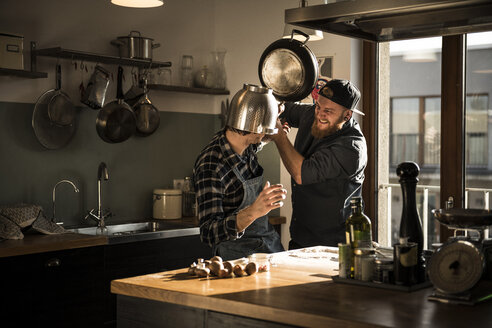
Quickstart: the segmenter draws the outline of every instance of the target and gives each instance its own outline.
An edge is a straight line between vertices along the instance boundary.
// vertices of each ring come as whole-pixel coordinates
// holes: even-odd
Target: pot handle
[[[118,70],[117,85],[117,99],[122,100],[124,99],[124,96],[122,88],[123,70],[124,69],[120,66],[118,66]]]
[[[154,44],[153,42],[152,46],[152,50],[153,49],[160,47],[162,45],[160,43],[156,43]]]
[[[305,37],[306,39],[303,44],[304,46],[307,43],[310,38],[309,35],[299,30],[295,29],[293,29],[292,32],[290,41],[294,40],[294,33],[295,33],[299,34]]]
[[[138,34],[139,37],[141,37],[141,33],[139,31],[133,30],[129,33],[128,37],[129,36],[130,37],[134,36],[131,34]]]
[[[120,46],[124,46],[125,44],[126,43],[120,40],[111,40],[111,42],[110,43],[115,46],[119,47]]]
[[[56,66],[56,90],[60,90],[61,88],[61,66],[62,65],[58,64]]]

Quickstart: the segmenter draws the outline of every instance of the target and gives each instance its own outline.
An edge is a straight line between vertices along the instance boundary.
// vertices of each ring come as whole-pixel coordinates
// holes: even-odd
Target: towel
[[[24,237],[23,233],[21,232],[21,228],[16,224],[8,219],[8,218],[1,214],[0,215],[0,239],[15,239],[13,240],[23,239]]]
[[[67,230],[48,219],[46,217],[41,206],[32,204],[20,204],[5,206],[0,206],[0,238],[7,239],[23,239],[24,236],[22,232],[30,228],[43,234],[49,234],[47,235],[64,233],[68,232]]]
[[[59,234],[68,232],[67,230],[50,220],[46,218],[43,211],[41,210],[37,218],[32,225],[32,228],[37,231],[44,234]]]
[[[7,206],[2,206],[0,213],[16,224],[21,228],[29,227],[37,218],[41,210],[41,206],[29,204],[25,204],[21,203],[22,204],[18,204]]]

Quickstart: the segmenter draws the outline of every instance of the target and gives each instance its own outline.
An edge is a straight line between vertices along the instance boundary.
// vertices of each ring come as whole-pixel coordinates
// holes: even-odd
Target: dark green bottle
[[[350,266],[351,278],[353,278],[354,269],[353,254],[354,250],[358,248],[372,248],[372,237],[371,222],[369,218],[363,213],[362,206],[362,197],[353,197],[350,201],[352,212],[348,219],[347,219],[345,223],[346,239],[346,243],[350,245],[352,252],[352,256],[350,261],[351,265]]]
[[[371,222],[369,218],[363,213],[362,206],[362,197],[353,197],[350,202],[351,204],[352,213],[346,221],[345,223],[346,231],[346,242],[351,245],[352,249],[359,248],[368,248],[372,247],[372,239]]]

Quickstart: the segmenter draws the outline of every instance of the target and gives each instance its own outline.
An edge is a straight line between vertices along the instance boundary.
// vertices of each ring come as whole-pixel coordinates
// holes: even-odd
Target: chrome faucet
[[[107,229],[105,223],[105,218],[112,216],[112,213],[108,210],[106,214],[102,208],[102,197],[101,184],[102,180],[109,181],[109,176],[107,167],[105,163],[101,162],[98,168],[98,201],[97,214],[93,213],[97,210],[92,208],[85,217],[85,219],[90,218],[96,221],[98,225],[98,229],[97,232],[101,234],[107,234]]]
[[[52,201],[53,213],[52,222],[54,222],[60,225],[63,225],[63,222],[56,222],[56,192],[57,186],[63,183],[67,183],[72,185],[74,189],[74,192],[79,193],[79,190],[74,183],[68,180],[62,180],[55,184],[55,185],[52,191]]]

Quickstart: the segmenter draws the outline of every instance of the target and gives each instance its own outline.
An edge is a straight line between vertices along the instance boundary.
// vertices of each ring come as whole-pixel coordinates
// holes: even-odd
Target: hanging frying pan
[[[160,117],[158,109],[152,104],[148,97],[147,90],[147,81],[145,78],[143,81],[143,86],[144,94],[141,98],[133,107],[135,113],[136,119],[136,126],[137,134],[141,136],[148,136],[155,132],[158,127],[160,123]]]
[[[105,142],[112,143],[117,143],[125,141],[135,133],[136,127],[136,122],[134,113],[130,106],[124,102],[123,98],[124,98],[122,87],[123,68],[120,66],[118,69],[117,92],[117,99],[105,105],[99,112],[96,121],[96,130],[99,135]]]
[[[312,51],[306,46],[309,36],[301,31],[293,29],[291,39],[281,39],[274,42],[267,47],[263,53],[260,59],[258,71],[261,84],[267,88],[271,88],[276,99],[280,101],[299,101],[308,96],[315,87],[319,73],[318,63],[316,58]],[[303,43],[293,38],[295,33],[303,35],[306,39]]]
[[[38,98],[33,111],[32,124],[36,137],[41,144],[48,149],[58,149],[68,144],[75,132],[75,108],[68,95],[61,91],[61,66],[57,64],[56,71],[56,88],[47,91]]]

